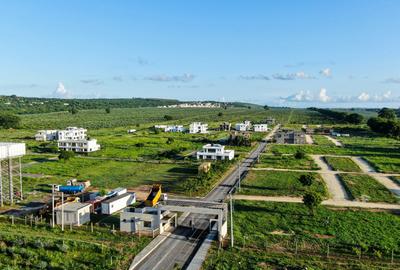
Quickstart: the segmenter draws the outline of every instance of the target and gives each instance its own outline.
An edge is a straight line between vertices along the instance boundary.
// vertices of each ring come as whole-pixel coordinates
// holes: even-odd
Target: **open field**
[[[396,197],[387,189],[373,178],[371,176],[363,175],[341,174],[340,177],[345,186],[345,187],[348,192],[353,198],[357,200],[362,201],[366,200],[372,202],[378,202],[397,203],[398,201]]]
[[[319,169],[319,167],[315,163],[311,157],[307,156],[302,159],[297,159],[292,155],[276,155],[264,154],[260,156],[260,163],[256,164],[256,167],[263,168],[267,167],[272,168],[294,169],[315,170]]]
[[[224,250],[212,249],[203,268],[208,269],[306,269],[324,270],[349,269],[383,269],[398,269],[400,265],[400,240],[397,236],[400,232],[400,217],[393,214],[382,212],[354,211],[345,211],[330,209],[326,207],[319,207],[313,217],[307,208],[300,204],[235,201],[234,223],[235,247]],[[394,255],[394,264],[390,263],[392,251]]]
[[[294,197],[303,195],[307,189],[313,190],[320,193],[324,197],[328,197],[327,189],[323,181],[318,174],[312,174],[316,177],[316,181],[308,188],[303,186],[298,179],[303,174],[296,172],[270,171],[250,171],[246,179],[242,182],[240,194],[249,195],[279,196],[292,196]]]
[[[365,157],[365,158],[377,171],[387,173],[400,173],[400,157],[376,156],[367,156],[369,157]]]
[[[11,221],[6,219],[6,217],[1,217],[0,222],[0,269],[96,269],[100,270],[107,269],[127,269],[133,257],[150,242],[151,239],[144,237],[139,238],[135,236],[117,233],[111,233],[109,229],[95,227],[93,234],[88,227],[75,228],[71,231],[67,230],[63,232],[58,228],[50,229],[47,224],[40,223],[31,227],[28,218],[28,225],[24,225],[24,220],[16,221],[16,225],[11,225]]]
[[[335,146],[332,141],[331,141],[323,135],[312,135],[313,140],[316,145],[325,146]]]
[[[351,158],[347,157],[339,157],[329,156],[325,156],[324,158],[325,160],[332,169],[336,171],[353,172],[361,172],[360,168]]]

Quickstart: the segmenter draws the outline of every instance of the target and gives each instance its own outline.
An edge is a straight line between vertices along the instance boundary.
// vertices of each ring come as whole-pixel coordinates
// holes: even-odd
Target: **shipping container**
[[[132,204],[136,202],[136,194],[134,193],[126,193],[119,196],[117,196],[113,197],[101,203],[101,210],[102,214],[108,214],[110,215],[123,209]]]

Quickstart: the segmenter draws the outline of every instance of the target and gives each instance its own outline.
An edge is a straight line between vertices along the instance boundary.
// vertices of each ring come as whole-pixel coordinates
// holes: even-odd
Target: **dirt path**
[[[307,134],[306,133],[305,138],[307,144],[314,144],[314,141],[311,135]]]
[[[367,173],[376,172],[376,171],[366,160],[361,157],[350,157],[360,168],[363,172]]]
[[[350,196],[347,193],[343,185],[339,179],[337,173],[333,172],[329,165],[327,164],[321,155],[311,155],[311,156],[315,162],[315,163],[322,169],[318,171],[321,175],[327,186],[329,192],[331,196],[332,200],[349,200]]]
[[[400,210],[400,205],[398,204],[375,203],[363,202],[344,200],[334,200],[330,199],[322,201],[322,205],[340,207],[360,208],[371,209],[397,210]],[[274,202],[297,203],[302,203],[302,198],[300,197],[276,196],[272,197],[268,196],[263,196],[241,195],[234,195],[234,199],[239,200],[263,201]]]
[[[343,147],[343,144],[339,141],[338,140],[331,137],[332,136],[325,135],[325,137],[337,146],[342,147]]]

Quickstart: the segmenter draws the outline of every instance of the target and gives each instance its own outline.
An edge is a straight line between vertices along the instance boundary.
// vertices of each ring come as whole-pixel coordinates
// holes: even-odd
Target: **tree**
[[[111,113],[111,108],[109,107],[108,106],[105,110],[105,111],[107,114]]]
[[[73,114],[73,115],[78,113],[79,112],[77,108],[75,107],[71,107],[69,110],[70,113]]]
[[[391,109],[384,107],[386,108],[382,108],[378,113],[378,117],[387,119],[392,120],[396,118],[396,114],[395,110]]]
[[[164,119],[167,121],[173,120],[173,117],[169,115],[164,115]]]
[[[223,115],[222,111],[221,113],[220,111],[218,114],[219,117],[222,117]]]
[[[305,157],[305,152],[301,150],[299,150],[295,153],[294,157],[297,159],[304,159]]]
[[[309,209],[312,215],[314,215],[314,210],[321,204],[322,200],[322,198],[320,194],[312,191],[308,191],[310,192],[305,193],[303,197],[303,202],[305,206]]]
[[[304,175],[301,175],[299,178],[300,183],[304,186],[311,186],[313,183],[315,179],[314,175],[308,174]]]
[[[347,114],[345,121],[351,124],[361,124],[364,119],[365,118],[361,115],[357,113],[352,113],[348,115]]]
[[[264,108],[264,110],[269,110],[270,109],[268,105],[266,105],[262,108]]]
[[[58,158],[60,159],[58,160],[62,160],[66,161],[74,157],[75,155],[76,154],[72,151],[66,151],[62,150],[60,153]]]
[[[8,129],[11,128],[17,128],[20,126],[20,122],[21,120],[19,116],[11,114],[1,114],[0,117],[0,128]]]
[[[174,141],[174,139],[170,137],[169,137],[166,142],[168,144],[172,144]]]

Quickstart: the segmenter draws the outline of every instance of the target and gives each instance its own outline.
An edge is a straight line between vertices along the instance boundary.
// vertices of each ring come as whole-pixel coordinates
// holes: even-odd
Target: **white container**
[[[125,193],[125,194],[118,196],[114,197],[103,202],[102,202],[101,206],[101,210],[102,214],[106,214],[110,215],[123,209],[132,204],[136,202],[136,194],[134,193]]]
[[[25,143],[14,143],[4,142],[0,142],[0,159],[3,159],[14,158],[22,156],[26,154],[26,148]]]

